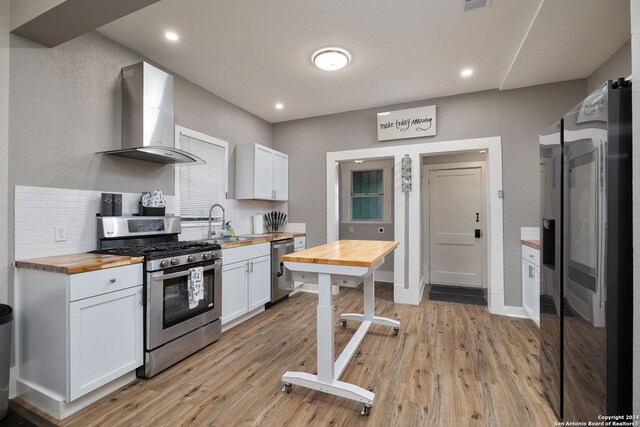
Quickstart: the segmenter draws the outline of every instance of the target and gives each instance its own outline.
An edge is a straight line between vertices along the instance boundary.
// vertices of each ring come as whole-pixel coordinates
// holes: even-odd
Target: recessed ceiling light
[[[351,56],[346,50],[339,48],[332,47],[330,48],[324,48],[314,52],[311,58],[314,65],[323,70],[330,71],[336,71],[346,66],[350,62]]]
[[[481,150],[478,152],[482,154],[486,153],[486,150]]]
[[[462,77],[470,77],[473,73],[473,69],[469,68],[465,68],[467,69],[463,69],[460,74],[461,74]]]
[[[180,38],[179,37],[176,33],[171,31],[167,31],[166,33],[165,31],[165,36],[168,40],[172,41],[176,41]]]
[[[386,116],[390,114],[390,112],[380,112],[382,113],[377,113],[378,116]]]
[[[363,160],[355,160],[353,161],[357,164],[360,164],[364,162]]]
[[[284,105],[281,103],[276,103],[275,106],[275,108],[279,110],[283,109]]]

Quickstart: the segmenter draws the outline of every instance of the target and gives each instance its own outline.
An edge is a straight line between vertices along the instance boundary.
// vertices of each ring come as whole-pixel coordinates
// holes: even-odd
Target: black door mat
[[[6,417],[0,421],[0,427],[13,427],[17,426],[22,427],[55,427],[55,425],[44,418],[23,406],[13,400],[9,400],[9,406],[8,413]]]
[[[482,289],[454,286],[432,285],[428,294],[429,300],[458,303],[464,304],[481,305],[486,306],[487,302]]]

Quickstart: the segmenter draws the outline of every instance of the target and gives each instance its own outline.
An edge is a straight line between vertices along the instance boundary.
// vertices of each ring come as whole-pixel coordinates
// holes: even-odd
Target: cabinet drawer
[[[143,265],[137,264],[111,268],[72,275],[69,276],[70,291],[69,292],[69,301],[74,301],[123,289],[143,284]]]
[[[223,265],[226,265],[266,255],[270,255],[271,248],[270,243],[258,243],[260,244],[255,244],[222,250],[222,259]]]
[[[294,247],[296,251],[300,250],[305,249],[306,245],[306,237],[304,236],[300,237],[295,237],[294,240]]]
[[[528,246],[522,245],[522,258],[534,264],[534,265],[539,266],[540,264],[539,257],[540,259],[540,251],[536,249],[534,249]]]

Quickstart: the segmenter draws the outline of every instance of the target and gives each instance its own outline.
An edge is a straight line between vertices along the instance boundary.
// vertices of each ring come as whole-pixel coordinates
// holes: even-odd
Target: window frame
[[[375,223],[384,222],[384,204],[385,196],[384,188],[385,170],[381,167],[372,167],[368,169],[349,169],[350,177],[349,181],[350,185],[349,208],[349,222],[355,223],[356,222]],[[382,191],[379,193],[353,193],[353,179],[354,173],[373,172],[377,172],[377,171],[381,172],[381,183]],[[354,198],[366,198],[376,197],[381,199],[380,218],[370,219],[353,219],[353,202]]]
[[[339,178],[338,182],[339,224],[393,224],[394,185],[395,179],[395,165],[393,159],[389,158],[380,158],[365,161],[361,163],[355,163],[353,160],[338,162]],[[382,220],[378,221],[366,220],[352,220],[351,207],[351,177],[352,179],[351,171],[379,170],[383,169],[383,193],[384,197],[382,206],[383,210]]]
[[[175,148],[180,149],[180,137],[185,136],[212,144],[223,148],[225,152],[224,159],[224,168],[223,172],[224,186],[224,200],[228,200],[228,195],[229,177],[228,173],[229,169],[229,146],[228,142],[194,130],[179,125],[175,125],[175,133],[174,140]],[[176,214],[181,217],[181,224],[183,228],[186,226],[199,226],[209,221],[206,219],[186,219],[182,218],[180,210],[180,172],[176,167],[174,175],[174,185],[176,201]],[[213,221],[212,224],[221,225],[221,219],[218,221]]]

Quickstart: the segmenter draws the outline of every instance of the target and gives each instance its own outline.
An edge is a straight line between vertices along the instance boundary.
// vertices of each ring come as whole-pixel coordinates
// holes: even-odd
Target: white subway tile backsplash
[[[21,186],[15,186],[15,260],[85,252],[97,249],[96,213],[100,211],[100,191],[93,191]],[[251,228],[251,216],[258,214],[264,214],[273,210],[287,213],[288,204],[262,201],[226,200],[222,203],[226,210],[226,220],[230,221],[237,234],[249,234],[253,232]],[[206,222],[193,226],[184,226],[179,240],[196,240],[206,238],[208,228]],[[123,216],[138,213],[140,193],[123,193]],[[67,229],[67,240],[63,242],[54,242],[54,229],[55,225],[65,225]],[[167,196],[166,213],[177,213],[177,199],[173,196]]]
[[[521,227],[521,239],[524,240],[540,240],[540,231],[539,227]]]
[[[15,260],[82,252],[86,252],[97,248],[96,214],[100,211],[100,200],[101,192],[96,191],[20,186],[15,186]],[[123,215],[138,213],[139,193],[123,193]],[[67,227],[67,240],[63,242],[54,242],[54,225],[63,225]],[[167,212],[175,212],[175,196],[167,196]]]

